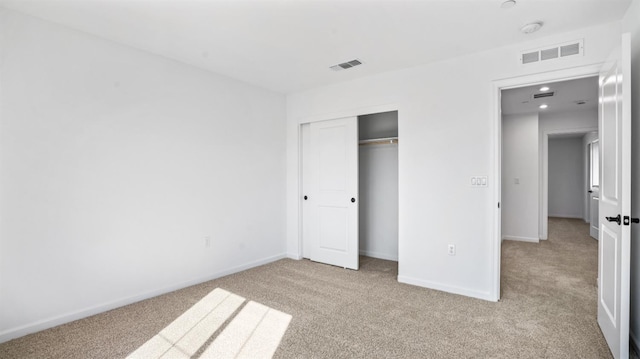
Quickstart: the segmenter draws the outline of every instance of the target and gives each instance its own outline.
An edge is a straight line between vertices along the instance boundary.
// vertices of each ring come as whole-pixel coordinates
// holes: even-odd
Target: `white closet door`
[[[311,260],[324,263],[357,270],[359,265],[358,258],[358,143],[357,117],[311,123],[310,128],[309,174],[310,174],[307,204],[310,228]]]
[[[630,256],[630,216],[631,144],[630,51],[630,37],[625,33],[622,38],[622,46],[617,49],[602,68],[599,81],[600,116],[599,121],[600,162],[601,178],[600,182],[599,223],[598,311],[597,316],[598,322],[614,358],[629,358]]]

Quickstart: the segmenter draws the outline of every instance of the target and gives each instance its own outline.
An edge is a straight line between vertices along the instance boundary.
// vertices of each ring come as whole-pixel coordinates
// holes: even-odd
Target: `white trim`
[[[45,319],[0,332],[0,343],[1,343],[33,333],[101,313],[117,308],[154,297],[180,289],[212,280],[249,269],[270,263],[285,258],[285,254],[278,254],[231,268],[206,276],[171,285],[161,288],[136,295],[112,301],[87,308],[75,311]]]
[[[304,257],[296,253],[287,253],[285,257],[294,260],[302,260],[303,258]]]
[[[370,251],[363,250],[359,250],[359,254],[365,256],[375,258],[392,261],[398,261],[398,256],[396,255],[391,255],[383,253]]]
[[[298,241],[297,249],[298,253],[288,253],[287,255],[291,258],[296,258],[303,259],[303,212],[302,208],[303,194],[303,147],[302,129],[303,123],[298,123],[297,126],[297,188],[296,200],[297,224],[297,243]]]
[[[494,80],[493,83],[498,90],[502,90],[537,85],[550,82],[557,82],[597,76],[602,65],[602,63],[596,63],[594,64],[558,70],[521,76]]]
[[[325,113],[321,114],[311,115],[300,119],[299,124],[309,123],[330,120],[348,117],[355,117],[364,115],[388,112],[395,111],[399,111],[397,104],[386,104],[380,105],[368,106],[329,113]]]
[[[528,237],[524,237],[514,236],[504,235],[503,237],[502,235],[502,240],[520,241],[525,242],[539,243],[539,238]]]
[[[632,164],[631,159],[633,155],[632,146],[632,128],[634,120],[632,113],[633,100],[631,88],[631,34],[627,32],[622,34],[621,43],[621,74],[623,78],[622,85],[622,127],[619,131],[622,143],[621,148],[622,157],[619,161],[621,166],[621,209],[621,215],[631,215],[631,202]],[[622,225],[621,231],[622,247],[620,252],[626,254],[621,256],[621,269],[620,279],[621,287],[621,295],[626,298],[620,301],[620,331],[621,335],[620,346],[622,353],[628,354],[628,349],[630,333],[630,274],[631,267],[630,263],[631,257],[631,225]],[[603,161],[600,160],[600,172],[602,176]],[[599,133],[598,140],[603,139]],[[600,185],[603,185],[601,176]],[[602,146],[600,153],[602,158]],[[601,219],[603,214],[599,213]]]
[[[560,129],[543,131],[543,133],[540,140],[542,145],[539,151],[539,187],[539,235],[540,239],[544,240],[548,239],[548,217],[551,216],[548,212],[548,149],[549,135],[562,134],[585,134],[598,131],[598,127],[584,127],[586,128],[564,129]],[[561,216],[559,217],[572,218],[584,218],[582,217],[573,217]]]
[[[491,287],[490,300],[498,302],[500,298],[501,271],[502,221],[502,202],[501,197],[502,175],[502,132],[501,91],[504,86],[502,81],[495,81],[492,83],[493,111],[494,121],[491,141],[493,142],[493,157],[493,200],[490,206],[494,209],[493,232],[490,253],[493,272],[493,284]]]
[[[494,120],[492,133],[493,149],[493,173],[494,177],[493,186],[493,202],[490,206],[495,206],[493,212],[494,216],[493,223],[493,237],[491,250],[493,274],[493,282],[492,291],[489,296],[489,300],[498,301],[500,297],[501,259],[501,244],[502,240],[501,231],[501,210],[497,205],[501,200],[501,155],[502,135],[501,92],[502,90],[540,84],[548,82],[554,82],[588,77],[598,75],[601,65],[600,63],[528,75],[494,80],[491,84],[491,88],[493,100],[493,114]]]
[[[405,276],[398,276],[398,282],[432,289],[465,296],[496,302],[490,292],[472,290],[455,286],[446,285],[438,282],[428,281]]]
[[[548,214],[548,217],[560,218],[575,219],[580,219],[584,221],[584,219],[582,215],[573,215],[555,214]]]

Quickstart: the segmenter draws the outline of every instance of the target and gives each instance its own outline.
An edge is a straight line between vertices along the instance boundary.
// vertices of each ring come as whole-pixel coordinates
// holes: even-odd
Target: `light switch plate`
[[[474,187],[488,187],[488,177],[486,176],[472,176],[471,179],[471,186]]]

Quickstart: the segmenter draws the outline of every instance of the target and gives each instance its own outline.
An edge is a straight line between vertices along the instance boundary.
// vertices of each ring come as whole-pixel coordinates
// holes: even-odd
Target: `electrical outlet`
[[[211,244],[211,238],[210,236],[206,236],[204,239],[204,242],[205,248],[209,248]]]
[[[456,252],[456,249],[454,244],[449,244],[448,247],[448,255],[453,256],[455,256]]]

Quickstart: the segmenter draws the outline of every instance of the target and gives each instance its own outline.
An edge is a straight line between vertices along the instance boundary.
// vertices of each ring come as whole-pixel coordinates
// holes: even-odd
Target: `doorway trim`
[[[501,209],[499,204],[501,203],[501,186],[502,170],[501,166],[502,154],[502,133],[501,90],[537,85],[544,83],[565,81],[588,77],[598,76],[602,63],[594,64],[538,73],[515,77],[494,80],[491,84],[493,103],[493,157],[493,169],[494,185],[493,190],[494,216],[493,222],[492,261],[492,267],[494,274],[493,279],[492,292],[490,296],[492,301],[498,301],[500,297],[501,262]]]

